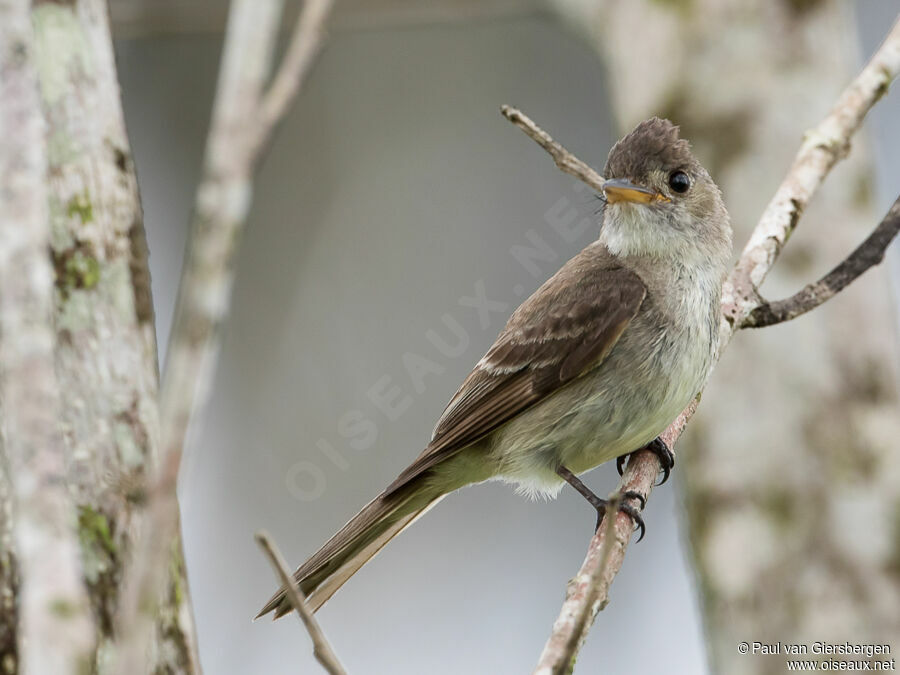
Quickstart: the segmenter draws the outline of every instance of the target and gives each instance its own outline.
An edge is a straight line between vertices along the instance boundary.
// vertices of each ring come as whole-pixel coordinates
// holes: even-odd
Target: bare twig
[[[260,530],[255,536],[257,542],[269,558],[283,587],[287,589],[287,596],[309,634],[314,646],[314,655],[325,670],[333,675],[345,675],[345,671],[336,656],[313,613],[308,607],[283,557],[277,547],[266,532]]]
[[[617,520],[624,517],[633,528],[630,516],[618,511],[619,499],[611,497],[608,501],[600,536],[592,538],[582,570],[568,583],[566,600],[560,613],[554,624],[550,639],[545,647],[534,673],[538,675],[553,675],[574,669],[574,659],[587,635],[587,628],[593,621],[593,617],[603,608],[598,606],[608,584],[595,577],[608,567],[614,549],[622,549],[630,538],[630,529],[625,542],[616,536]],[[557,654],[569,654],[573,657],[569,663],[557,662]]]
[[[850,140],[868,111],[877,102],[900,71],[900,21],[898,21],[865,67],[841,95],[833,108],[820,124],[808,132],[786,176],[762,215],[732,273],[723,288],[722,304],[723,320],[720,327],[718,354],[726,348],[734,334],[762,302],[757,289],[772,267],[810,199],[835,163],[847,154]],[[568,597],[539,661],[540,672],[564,673],[570,671],[583,637],[557,634],[579,630],[575,623],[562,621],[564,614],[578,611],[571,605],[588,603],[589,620],[583,627],[584,634],[588,631],[597,612],[606,604],[609,585],[621,567],[632,526],[629,518],[619,517],[616,521],[616,540],[624,542],[621,546],[615,546],[607,564],[600,568],[600,556],[590,554],[604,545],[605,529],[593,537],[584,563],[576,578],[590,578],[596,589]],[[618,487],[619,491],[633,490],[648,496],[661,467],[657,457],[651,453],[643,452],[631,458]],[[673,447],[696,408],[696,400],[661,435],[669,447]],[[565,165],[570,166],[569,154],[541,131],[540,141],[533,133],[527,132],[555,157],[565,157]],[[524,125],[512,119],[522,129],[539,127],[530,122]],[[576,174],[560,165],[565,172]]]
[[[814,309],[835,295],[869,269],[882,261],[887,248],[900,231],[900,198],[899,196],[882,221],[863,243],[854,250],[848,257],[821,279],[805,287],[793,296],[783,300],[771,302],[764,302],[754,309],[742,324],[741,328],[759,328],[791,320]]]
[[[524,114],[516,108],[504,104],[501,108],[502,115],[518,127],[550,154],[559,169],[577,178],[596,190],[601,192],[604,178],[591,167],[576,157],[557,142],[545,131]]]
[[[311,66],[317,53],[321,48],[325,33],[324,29],[327,17],[331,10],[334,0],[306,0],[298,17],[286,52],[282,63],[272,80],[268,90],[263,96],[259,106],[262,126],[269,129],[275,126],[283,116],[295,97]]]
[[[288,54],[268,93],[265,89],[281,14],[282,0],[232,0],[202,179],[198,188],[189,249],[181,282],[161,393],[161,458],[158,476],[148,491],[148,522],[137,545],[136,562],[125,585],[120,620],[129,639],[128,658],[122,662],[122,672],[138,672],[142,665],[151,610],[166,568],[167,546],[178,529],[177,482],[188,426],[207,402],[222,325],[229,310],[235,252],[251,202],[253,176],[262,149],[266,146],[274,128],[301,86],[300,78],[308,72],[331,0],[310,0],[297,23]],[[311,47],[300,44],[309,37],[316,43]]]
[[[95,631],[82,579],[75,525],[77,518],[66,487],[64,442],[58,422],[59,392],[54,369],[54,335],[51,323],[54,276],[47,253],[50,243],[46,183],[47,161],[43,122],[33,58],[31,3],[27,0],[0,3],[0,154],[0,378],[0,397],[4,401],[3,448],[9,468],[13,516],[13,537],[21,580],[19,599],[18,652],[21,663],[3,664],[23,673],[80,673],[88,671]]]

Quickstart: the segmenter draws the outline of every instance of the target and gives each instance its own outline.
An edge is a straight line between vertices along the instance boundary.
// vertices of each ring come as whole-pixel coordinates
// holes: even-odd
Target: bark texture
[[[60,419],[68,460],[68,481],[78,509],[78,530],[84,569],[98,634],[95,667],[98,673],[108,672],[115,651],[116,617],[123,574],[131,559],[132,545],[142,526],[139,505],[145,498],[145,479],[153,469],[158,439],[158,375],[152,299],[139,194],[121,106],[105,0],[77,0],[69,3],[37,2],[32,12],[42,104],[47,123],[50,240],[55,279],[56,372],[64,395]],[[175,574],[159,604],[151,669],[160,673],[194,673],[193,628],[179,541],[166,548],[169,563],[164,565],[164,574]]]
[[[892,446],[900,427],[897,415],[897,341],[884,271],[876,270],[819,310],[785,327],[751,334],[733,344],[734,353],[722,361],[678,455],[690,540],[702,597],[713,671],[739,674],[784,672],[784,657],[741,656],[736,647],[743,640],[810,642],[814,640],[888,642],[900,632],[900,459]],[[857,66],[847,8],[834,1],[747,3],[700,0],[693,2],[556,2],[588,34],[606,58],[616,109],[623,129],[652,114],[669,116],[681,127],[722,189],[740,242],[775,187],[800,140],[813,147],[829,140],[801,135],[826,112]],[[871,176],[865,153],[857,151],[839,168],[804,216],[805,223],[771,276],[765,294],[783,298],[828,270],[865,237],[879,216],[871,211]],[[762,231],[761,260],[781,248],[786,238],[770,238]],[[795,223],[804,208],[784,203]]]
[[[2,434],[0,434],[0,672],[4,675],[14,675],[17,671],[18,658],[17,639],[18,605],[18,564],[13,550],[12,487],[9,481],[5,450],[2,446]]]
[[[188,249],[181,281],[160,398],[161,462],[150,489],[145,514],[148,521],[136,545],[135,563],[124,583],[121,619],[125,641],[119,667],[126,673],[140,670],[147,625],[154,617],[152,597],[159,584],[166,557],[165,548],[178,531],[177,483],[181,461],[191,424],[205,406],[212,383],[223,323],[228,316],[236,253],[251,204],[254,172],[275,128],[297,94],[321,44],[332,0],[307,0],[298,17],[282,61],[270,77],[283,4],[282,0],[235,0],[231,4],[201,181],[197,193]]]
[[[33,59],[30,1],[6,0],[0,3],[0,159],[0,395],[3,401],[3,448],[6,456],[11,497],[3,505],[3,602],[19,609],[4,621],[4,668],[7,672],[73,674],[86,671],[92,650],[93,634],[89,607],[83,585],[73,511],[65,481],[66,455],[57,420],[61,402],[54,367],[54,339],[51,322],[53,275],[47,252],[50,236],[47,223],[46,184],[47,157]],[[48,649],[45,641],[53,637],[53,649]],[[15,516],[9,528],[10,506]],[[21,581],[17,583],[15,569],[19,569]],[[12,646],[12,630],[18,647]],[[13,545],[17,562],[12,562]]]

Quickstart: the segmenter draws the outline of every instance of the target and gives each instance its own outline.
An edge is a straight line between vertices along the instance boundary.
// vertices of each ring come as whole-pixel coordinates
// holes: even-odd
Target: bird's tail
[[[443,491],[427,482],[423,477],[390,494],[382,493],[367,505],[327,542],[294,573],[294,579],[307,599],[307,603],[312,611],[316,611],[354,574],[388,542],[408,527],[441,499],[445,495]],[[273,611],[276,619],[290,612],[293,608],[286,596],[286,590],[283,586],[261,610],[256,619]]]

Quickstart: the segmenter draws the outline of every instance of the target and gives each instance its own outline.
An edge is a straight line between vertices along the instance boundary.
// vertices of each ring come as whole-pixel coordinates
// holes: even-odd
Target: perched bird
[[[522,492],[554,496],[568,482],[598,510],[598,526],[607,505],[576,477],[602,463],[646,447],[659,454],[667,476],[674,457],[658,436],[700,390],[713,363],[718,337],[720,294],[731,253],[731,226],[719,189],[670,121],[654,118],[644,121],[612,147],[604,171],[604,205],[599,239],[587,246],[517,308],[495,342],[458,389],[440,417],[431,440],[418,458],[298,569],[293,577],[316,611],[381,548],[447,494],[470,484],[495,478],[516,484]],[[292,610],[283,587],[263,608],[258,617],[274,611],[276,619]],[[643,529],[638,510],[631,504],[644,503],[641,494],[626,493],[620,506]]]

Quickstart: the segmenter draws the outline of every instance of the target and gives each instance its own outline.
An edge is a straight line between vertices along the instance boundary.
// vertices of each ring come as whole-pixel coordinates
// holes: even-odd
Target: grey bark
[[[136,563],[125,580],[121,615],[124,640],[119,666],[126,672],[139,672],[147,624],[152,617],[152,604],[146,601],[158,586],[165,559],[164,547],[179,530],[176,491],[181,460],[192,422],[204,407],[209,394],[224,321],[228,316],[236,253],[252,200],[253,180],[257,164],[276,127],[297,94],[319,48],[333,0],[307,0],[298,17],[283,59],[269,80],[283,4],[282,0],[234,0],[231,5],[209,135],[206,144],[203,173],[197,192],[189,245],[181,281],[160,400],[161,462],[153,480],[144,512],[148,523],[136,544]]]
[[[897,345],[884,270],[874,270],[826,306],[784,328],[754,333],[737,342],[714,374],[699,414],[681,447],[678,475],[684,489],[690,543],[700,586],[713,671],[739,674],[784,672],[784,657],[743,657],[736,648],[741,640],[808,642],[815,640],[888,642],[900,632],[900,527],[900,457],[892,446],[900,428],[896,392]],[[856,66],[846,7],[835,1],[746,3],[699,0],[695,3],[555,1],[583,29],[606,58],[616,109],[623,128],[650,114],[666,115],[679,122],[724,192],[740,242],[786,168],[803,132],[827,111]],[[866,236],[879,216],[870,210],[870,172],[864,146],[853,152],[803,217],[804,224],[763,291],[770,296],[785,297],[836,264]],[[644,51],[641,59],[631,58],[638,47]]]
[[[49,160],[48,205],[55,284],[56,371],[64,400],[57,426],[62,430],[68,459],[68,482],[78,508],[78,531],[85,574],[98,635],[94,666],[99,673],[108,672],[114,655],[120,587],[142,524],[139,505],[145,498],[145,478],[154,470],[158,439],[158,374],[152,300],[140,201],[121,105],[105,0],[77,0],[71,3],[37,2],[32,13]],[[152,653],[147,657],[155,673],[195,673],[194,632],[178,532],[167,548],[164,569],[169,585],[159,603]]]
[[[13,549],[18,562],[4,570],[3,604],[18,605],[13,619],[3,620],[7,641],[15,629],[15,653],[6,645],[2,667],[10,672],[76,674],[86,671],[94,641],[90,611],[83,585],[73,509],[65,481],[66,460],[64,444],[57,421],[60,402],[53,361],[54,339],[51,321],[54,276],[47,255],[50,235],[47,223],[46,184],[47,160],[33,58],[30,4],[27,0],[3,0],[0,4],[0,154],[0,388],[3,404],[3,446],[10,498],[2,505],[6,534],[3,551],[4,569],[11,563]],[[18,585],[8,572],[19,571]],[[10,507],[15,515],[9,528]],[[54,640],[50,650],[45,641]]]

